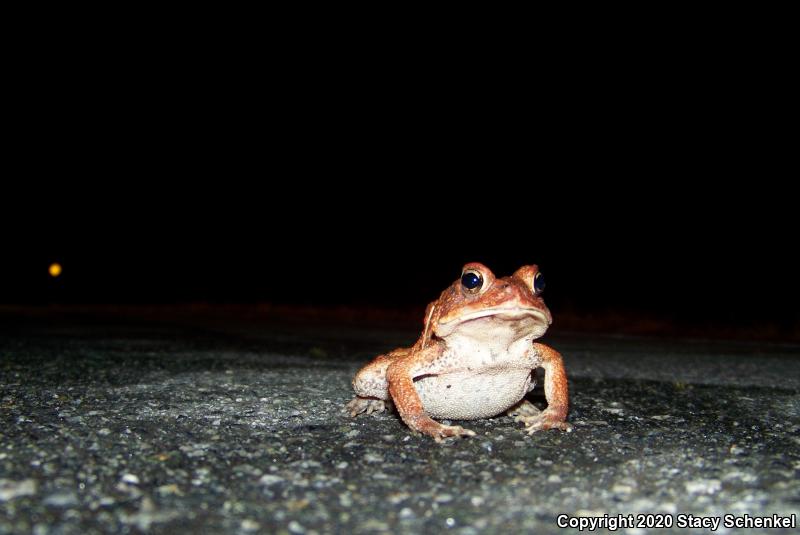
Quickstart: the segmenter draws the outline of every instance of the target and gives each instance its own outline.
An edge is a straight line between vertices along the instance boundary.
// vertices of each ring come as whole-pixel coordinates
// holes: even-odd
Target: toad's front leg
[[[426,414],[421,400],[414,384],[413,377],[423,374],[436,374],[442,372],[437,366],[436,361],[443,351],[443,346],[439,344],[432,344],[423,350],[413,351],[406,356],[396,360],[390,364],[387,370],[387,377],[389,385],[389,391],[396,407],[403,421],[413,430],[432,436],[439,443],[446,437],[469,436],[476,435],[473,431],[457,426],[447,426],[435,421]]]
[[[571,425],[565,422],[568,410],[568,387],[566,374],[561,356],[558,352],[548,346],[538,343],[534,343],[533,348],[541,358],[541,365],[545,371],[544,388],[548,407],[540,413],[520,414],[515,420],[525,422],[527,432],[531,434],[536,431],[548,429],[560,429],[566,431],[571,431]]]

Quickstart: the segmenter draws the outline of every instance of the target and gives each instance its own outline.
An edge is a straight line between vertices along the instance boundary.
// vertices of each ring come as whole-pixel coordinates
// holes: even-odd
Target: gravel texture
[[[557,533],[556,515],[587,516],[648,513],[691,514],[698,516],[800,514],[800,348],[793,346],[561,335],[544,339],[563,353],[570,379],[573,433],[549,431],[528,436],[507,416],[467,424],[478,436],[440,444],[410,432],[392,412],[350,419],[341,408],[352,396],[350,378],[373,354],[414,340],[415,332],[357,327],[222,321],[58,320],[46,316],[15,322],[7,311],[0,332],[0,533],[186,532],[269,533]],[[793,530],[739,530],[720,527],[716,532],[797,532]],[[671,529],[676,532],[709,533],[708,529]],[[540,387],[530,399],[544,402]],[[621,529],[620,533],[645,533],[642,529]]]

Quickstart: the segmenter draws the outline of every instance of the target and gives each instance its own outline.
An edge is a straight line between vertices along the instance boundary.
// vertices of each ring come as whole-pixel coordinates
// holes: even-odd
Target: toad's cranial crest
[[[382,410],[387,403],[394,402],[403,421],[412,429],[431,436],[438,441],[450,436],[471,436],[475,433],[460,426],[443,425],[432,418],[468,420],[490,417],[508,411],[525,424],[528,433],[551,428],[569,430],[570,426],[565,421],[568,408],[567,380],[560,354],[548,346],[532,341],[544,334],[553,320],[540,295],[544,287],[544,280],[536,265],[523,266],[511,276],[498,279],[488,268],[479,263],[469,263],[462,269],[462,277],[449,286],[426,310],[422,335],[412,347],[400,348],[377,357],[358,372],[353,381],[356,397],[347,406],[351,416]],[[533,386],[533,372],[539,366],[545,369],[544,391],[549,407],[540,412],[523,398]]]

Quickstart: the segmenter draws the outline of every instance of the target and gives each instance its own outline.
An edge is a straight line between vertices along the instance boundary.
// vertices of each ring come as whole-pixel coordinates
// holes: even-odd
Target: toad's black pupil
[[[477,274],[473,272],[467,272],[462,275],[462,284],[465,288],[469,290],[473,290],[477,288],[481,285],[482,281],[481,277]]]
[[[535,277],[534,282],[534,289],[537,294],[542,292],[545,288],[545,282],[544,277],[542,273],[538,273]]]

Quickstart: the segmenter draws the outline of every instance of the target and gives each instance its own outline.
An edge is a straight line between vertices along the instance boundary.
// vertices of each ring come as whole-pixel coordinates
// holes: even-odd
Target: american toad
[[[445,437],[474,436],[474,432],[456,425],[443,425],[432,418],[463,420],[486,418],[506,412],[525,424],[528,433],[551,428],[571,430],[565,420],[568,408],[568,392],[567,379],[560,354],[549,346],[532,342],[543,335],[553,320],[540,295],[544,287],[544,280],[536,265],[523,266],[510,277],[498,278],[481,263],[469,263],[462,269],[462,276],[441,293],[441,297],[427,306],[422,335],[412,347],[398,349],[378,356],[356,374],[352,384],[357,395],[347,406],[350,416],[384,410],[392,400],[403,421],[412,429],[431,436],[439,442]],[[523,397],[533,388],[534,370],[539,367],[545,370],[544,391],[549,406],[541,412]]]

